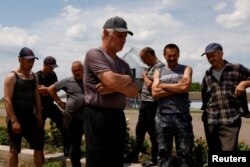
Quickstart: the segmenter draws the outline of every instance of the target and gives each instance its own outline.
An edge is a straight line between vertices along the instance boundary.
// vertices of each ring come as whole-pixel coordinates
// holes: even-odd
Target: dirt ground
[[[195,138],[200,138],[201,136],[204,140],[205,138],[203,124],[201,120],[201,112],[191,112],[192,117],[193,119],[192,121]],[[250,118],[246,119],[247,118],[242,118],[242,126],[240,132],[239,138],[239,142],[242,141],[243,141],[248,145],[250,146]],[[129,120],[129,124],[130,130],[132,135],[135,135],[135,128],[138,118],[138,111],[136,110],[125,110],[125,114],[127,119]],[[149,139],[147,134],[146,138]]]
[[[195,137],[196,138],[200,138],[201,136],[204,140],[205,138],[204,130],[203,128],[203,124],[201,120],[201,112],[191,112],[191,113],[193,119],[192,123],[193,125],[193,129]],[[239,137],[239,141],[243,141],[250,146],[250,118],[246,119],[247,118],[242,118],[242,125]],[[135,130],[136,124],[138,120],[138,110],[125,110],[125,114],[128,121],[131,134],[131,135],[135,136]],[[4,108],[0,108],[0,116],[6,116],[6,113]],[[5,124],[5,121],[1,121],[3,122],[0,122],[1,125]],[[148,139],[148,136],[145,137]]]

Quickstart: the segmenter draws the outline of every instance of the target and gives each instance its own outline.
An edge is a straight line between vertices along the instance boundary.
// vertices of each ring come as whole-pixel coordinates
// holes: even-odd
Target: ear
[[[109,36],[110,32],[108,30],[104,29],[103,32],[103,33],[105,37]]]

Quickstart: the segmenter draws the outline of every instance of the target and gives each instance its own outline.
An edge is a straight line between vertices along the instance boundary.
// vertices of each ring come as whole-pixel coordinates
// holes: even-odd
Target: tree
[[[192,83],[191,84],[189,90],[190,91],[192,92],[197,91],[201,91],[201,84],[198,82],[194,82]]]

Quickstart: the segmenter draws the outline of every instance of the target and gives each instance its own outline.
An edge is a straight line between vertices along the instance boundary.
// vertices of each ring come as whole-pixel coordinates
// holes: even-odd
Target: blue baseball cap
[[[25,47],[21,49],[19,55],[19,57],[27,59],[37,59],[38,60],[37,56],[36,58],[33,52],[30,48],[26,47]]]
[[[206,46],[208,47],[205,48],[205,52],[200,56],[202,56],[208,53],[211,53],[217,51],[223,51],[223,50],[222,46],[218,43],[212,43]]]

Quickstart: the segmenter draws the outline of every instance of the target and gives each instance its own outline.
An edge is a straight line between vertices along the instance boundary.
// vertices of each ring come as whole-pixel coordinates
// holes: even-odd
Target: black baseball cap
[[[56,64],[56,59],[55,58],[51,56],[47,56],[46,58],[45,56],[44,63],[45,65],[49,65],[55,68],[59,66]]]
[[[30,48],[26,47],[25,47],[21,49],[19,53],[19,56],[17,56],[22,58],[29,59],[37,59],[38,60],[37,56],[36,58],[33,52]]]
[[[128,30],[126,21],[123,18],[116,16],[114,17],[113,17],[107,20],[104,25],[103,28],[104,29],[114,29],[115,31],[122,32],[126,32],[131,35],[133,36],[133,32],[132,32],[129,30]]]

